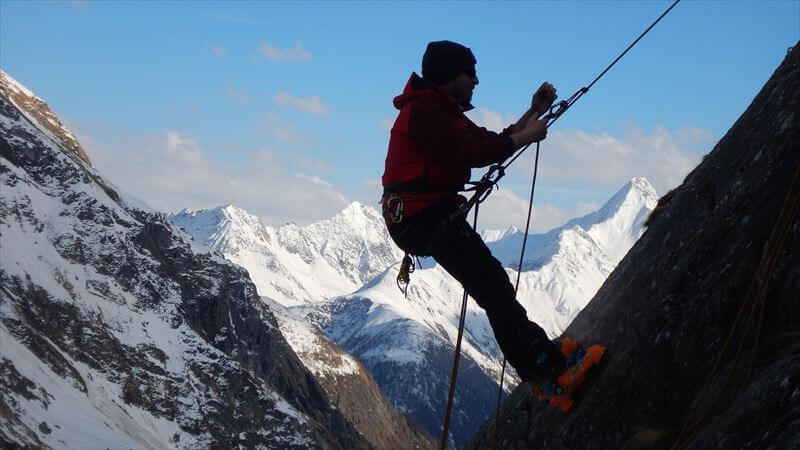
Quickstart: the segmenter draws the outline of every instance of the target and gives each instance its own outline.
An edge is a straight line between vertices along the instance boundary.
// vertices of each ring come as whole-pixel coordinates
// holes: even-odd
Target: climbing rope
[[[446,448],[447,437],[456,384],[455,381],[457,377],[458,367],[460,359],[460,351],[465,325],[466,312],[468,295],[466,289],[464,289],[459,320],[458,332],[456,345],[451,373],[445,419],[443,426],[443,432],[440,444],[440,449],[443,450]],[[476,203],[473,220],[473,230],[477,228],[477,223],[479,204]]]
[[[770,287],[774,271],[800,209],[800,192],[795,192],[795,188],[800,175],[800,167],[797,167],[768,242],[767,247],[757,268],[747,292],[744,297],[724,343],[716,357],[708,377],[686,418],[672,448],[679,449],[683,447],[702,429],[701,425],[716,406],[728,387],[733,376],[737,369],[757,308],[756,330],[748,368],[740,390],[742,392],[749,382],[756,356],[763,322],[766,295]],[[744,330],[740,335],[739,345],[725,379],[705,412],[695,419],[695,415],[715,378],[718,369],[738,327],[743,314],[749,305],[750,310],[745,322]]]
[[[471,208],[475,207],[473,229],[477,229],[477,223],[478,205],[485,200],[497,184],[505,175],[505,169],[521,156],[531,144],[527,144],[501,164],[492,165],[484,176],[473,187],[474,192],[471,198],[457,209],[447,220],[452,221],[467,214]],[[567,99],[551,106],[550,110],[544,118],[547,122],[547,130],[556,121],[601,78],[663,18],[681,1],[676,0],[587,86],[581,88]],[[443,431],[440,442],[440,449],[444,450],[446,445],[457,375],[461,344],[463,335],[467,302],[468,297],[465,289],[462,301],[461,314],[452,370],[450,379]],[[515,296],[518,288],[532,212],[540,145],[537,141],[533,178],[525,231],[515,286]],[[500,405],[502,398],[502,388],[504,380],[506,361],[504,357],[502,367],[499,393],[495,417],[495,432],[494,447],[496,447],[496,431],[498,426]]]

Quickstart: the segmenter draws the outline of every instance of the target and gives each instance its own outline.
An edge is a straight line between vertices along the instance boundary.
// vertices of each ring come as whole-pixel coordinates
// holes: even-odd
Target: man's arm
[[[521,131],[525,126],[527,122],[530,118],[535,116],[537,118],[541,116],[540,112],[536,111],[531,107],[513,124],[507,130],[512,134]]]

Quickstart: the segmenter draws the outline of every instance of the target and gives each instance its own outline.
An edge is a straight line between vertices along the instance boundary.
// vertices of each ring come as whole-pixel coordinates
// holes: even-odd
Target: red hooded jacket
[[[503,161],[513,153],[513,144],[508,128],[498,133],[479,127],[463,114],[473,107],[468,104],[461,104],[431,82],[412,73],[401,95],[394,98],[394,106],[400,111],[392,129],[382,182],[384,187],[384,208],[390,193],[399,196],[403,203],[403,217],[406,218],[435,203],[449,201],[459,204],[466,200],[458,193],[470,179],[470,168],[482,167]]]

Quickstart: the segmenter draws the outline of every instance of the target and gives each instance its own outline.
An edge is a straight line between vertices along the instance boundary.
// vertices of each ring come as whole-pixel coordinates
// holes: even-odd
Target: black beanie
[[[451,41],[443,40],[428,43],[427,47],[422,60],[422,76],[437,85],[445,83],[476,64],[476,60],[471,50],[463,45]]]

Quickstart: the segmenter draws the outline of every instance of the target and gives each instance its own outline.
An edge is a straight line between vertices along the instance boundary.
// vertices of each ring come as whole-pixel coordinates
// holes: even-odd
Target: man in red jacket
[[[498,134],[476,125],[463,114],[474,107],[470,103],[473,90],[479,82],[475,68],[476,60],[470,49],[450,41],[429,42],[422,61],[422,77],[412,73],[402,94],[394,98],[394,106],[400,111],[393,126],[382,180],[384,189],[382,204],[389,233],[397,245],[410,255],[433,256],[438,263],[463,285],[467,292],[486,312],[501,350],[522,379],[538,384],[554,380],[568,368],[560,346],[549,340],[542,328],[529,320],[525,310],[516,300],[514,290],[503,267],[462,215],[454,221],[446,221],[466,199],[459,194],[470,177],[470,169],[501,162],[525,145],[545,139],[547,132],[546,120],[538,120],[549,109],[556,97],[556,91],[550,83],[544,83],[533,96],[530,109],[514,124]]]

